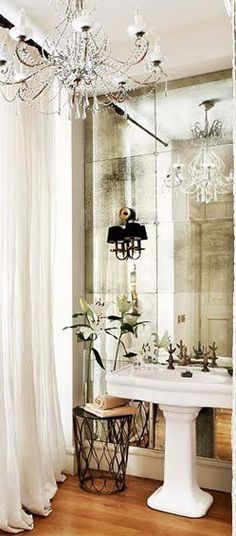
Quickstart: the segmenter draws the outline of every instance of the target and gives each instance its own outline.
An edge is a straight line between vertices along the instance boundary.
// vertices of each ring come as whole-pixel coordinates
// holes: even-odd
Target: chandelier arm
[[[16,56],[20,63],[27,67],[32,68],[36,68],[42,66],[40,65],[45,65],[45,62],[43,61],[39,63],[37,63],[37,62],[32,65],[32,64],[33,63],[29,64],[24,60],[21,57],[19,53],[19,46],[22,42],[23,41],[19,41],[16,46],[15,48],[15,52]]]
[[[44,100],[44,104],[48,104],[52,103],[58,98],[59,92],[57,93],[46,100]],[[58,114],[58,110],[55,110],[55,109],[51,111],[40,111],[45,115],[53,115]],[[29,102],[28,100],[28,103],[34,110],[38,110],[37,106],[35,106],[35,101],[33,102]],[[64,109],[67,104],[68,100],[67,98],[61,105],[61,110]],[[48,85],[48,89],[50,88],[54,81],[55,80],[51,80],[50,85]]]
[[[35,101],[44,91],[47,87],[50,87],[51,83],[50,85],[47,81],[41,89],[40,87],[40,90],[36,94],[32,96],[30,100],[33,101]],[[28,102],[28,99],[26,98],[24,99],[20,93],[20,89],[19,91],[19,95],[20,99],[24,102]]]
[[[148,85],[152,84],[151,79],[152,81],[152,76],[151,74],[145,79],[141,81],[139,81],[127,74],[126,75],[127,77],[131,82],[136,84],[141,87],[144,86],[150,86]],[[158,79],[155,79],[155,82],[157,82],[161,80],[161,74]],[[165,75],[166,77],[168,76],[166,75]],[[154,81],[153,83],[154,84]]]
[[[110,56],[110,60],[114,62],[116,65],[116,63],[120,65],[127,66],[127,68],[129,68],[138,65],[144,60],[147,55],[149,49],[149,45],[146,41],[146,49],[142,54],[142,55],[138,60],[134,61],[132,61],[132,57],[134,54],[135,48],[130,54],[130,55],[126,61],[125,61],[111,57]]]
[[[10,82],[1,82],[0,80],[0,84],[5,86],[20,86],[26,82],[32,80],[37,77],[39,73],[48,68],[51,68],[51,65],[44,65],[40,70],[33,73],[29,75],[23,79]]]
[[[94,56],[99,56],[102,50],[105,46],[104,42],[102,43],[100,47],[98,47],[96,42],[92,35],[90,35],[90,38],[97,50]],[[110,57],[111,48],[110,51],[106,54],[101,62],[101,64],[105,63]]]
[[[60,55],[61,57],[60,51],[57,50],[58,45],[60,44],[60,40],[65,37],[64,36],[65,32],[67,29],[70,23],[67,17],[64,17],[53,29],[45,38],[43,44],[43,48],[42,48],[44,60],[45,59],[50,61],[51,55],[47,51],[47,45],[50,49],[49,41],[52,40],[54,48],[59,57]],[[54,39],[55,33],[58,32],[58,37],[55,41]],[[63,28],[61,30],[60,27],[64,24]]]
[[[209,130],[209,137],[221,136],[222,135],[221,133],[223,124],[222,121],[215,119],[212,124]]]
[[[105,106],[109,106],[115,101],[117,101],[117,94],[113,93],[106,85],[106,84],[104,80],[102,80],[101,83],[102,84],[105,91],[106,92],[105,96],[110,99],[108,104],[104,103]],[[123,100],[120,101],[123,102]],[[121,89],[123,89],[122,87]]]

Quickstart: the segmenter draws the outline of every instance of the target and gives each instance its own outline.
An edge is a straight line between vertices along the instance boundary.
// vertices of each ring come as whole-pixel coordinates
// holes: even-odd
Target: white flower
[[[167,329],[162,336],[161,338],[157,333],[152,333],[153,343],[154,344],[156,348],[166,348],[168,347],[170,342],[170,338],[168,334],[168,333]]]
[[[133,338],[131,348],[129,348],[129,352],[131,352],[143,357],[152,356],[154,356],[155,351],[154,353],[155,348],[152,337],[152,334],[143,332],[143,333],[136,338]]]
[[[109,303],[107,304],[104,303],[100,300],[95,303],[96,304],[92,304],[91,303],[90,308],[94,314],[95,315],[98,317],[100,317],[106,314],[107,310],[109,309],[110,305]]]
[[[135,303],[134,301],[129,301],[127,295],[122,295],[117,297],[117,305],[120,313],[123,314],[127,313],[129,312],[131,308]]]
[[[129,315],[125,315],[124,322],[129,324],[133,327],[138,321],[140,317],[140,315],[138,314],[127,314]]]
[[[105,329],[106,325],[106,319],[101,317],[96,317],[98,318],[92,317],[94,318],[88,317],[89,324],[92,331],[98,336],[99,333]]]
[[[78,336],[81,340],[85,340],[85,341],[93,339],[92,338],[93,334],[93,330],[89,326],[87,327],[82,327],[76,332]]]
[[[91,310],[91,308],[87,301],[81,297],[80,298],[80,306],[82,311],[86,316],[89,315],[91,316],[93,314]]]

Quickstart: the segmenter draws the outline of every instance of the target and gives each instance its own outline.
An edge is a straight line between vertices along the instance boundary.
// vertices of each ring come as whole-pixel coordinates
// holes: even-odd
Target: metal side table
[[[78,475],[81,489],[91,493],[112,494],[120,492],[125,489],[125,482],[129,444],[133,414],[108,417],[100,417],[86,411],[78,405],[73,411],[73,419],[77,462],[78,466]]]

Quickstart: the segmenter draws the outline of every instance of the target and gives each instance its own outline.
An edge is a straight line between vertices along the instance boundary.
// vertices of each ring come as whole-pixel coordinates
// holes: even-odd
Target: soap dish
[[[190,378],[194,375],[193,374],[191,371],[187,370],[187,371],[181,373],[181,376],[185,378]]]

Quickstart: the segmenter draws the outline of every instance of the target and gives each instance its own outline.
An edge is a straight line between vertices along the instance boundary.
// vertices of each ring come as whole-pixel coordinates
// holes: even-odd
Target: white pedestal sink
[[[225,369],[213,369],[209,372],[202,372],[198,369],[190,368],[194,375],[190,378],[184,378],[180,375],[185,369],[180,367],[169,371],[165,366],[153,365],[148,365],[143,369],[136,370],[132,365],[122,368],[106,376],[109,394],[132,399],[136,399],[158,403],[165,416],[166,428],[164,484],[148,498],[147,504],[152,508],[166,512],[195,518],[204,516],[213,502],[212,496],[199,488],[196,476],[196,440],[195,433],[196,427],[195,422],[201,407],[232,408],[232,379]]]

